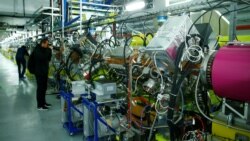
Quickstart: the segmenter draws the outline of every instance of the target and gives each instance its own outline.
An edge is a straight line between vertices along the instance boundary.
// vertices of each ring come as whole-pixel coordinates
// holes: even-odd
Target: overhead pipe
[[[106,0],[105,4],[110,5],[112,4],[113,0]]]
[[[248,20],[250,20],[249,13],[243,13],[245,14],[241,14],[237,15],[237,20],[243,21]]]
[[[82,2],[82,4],[90,6],[97,6],[109,8],[117,8],[121,7],[121,5],[119,6],[109,5],[105,4],[101,4],[90,2]],[[80,2],[74,1],[72,2],[71,0],[70,3],[75,3],[76,4]]]
[[[52,14],[51,19],[51,35],[53,40],[53,36],[54,24],[54,1],[52,0],[50,0],[51,4],[50,2],[51,6],[50,5],[51,9],[51,16]]]
[[[236,30],[250,30],[250,25],[238,25],[237,27],[236,25]]]
[[[24,18],[26,14],[25,11],[25,0],[23,0],[23,10]]]
[[[211,4],[213,6],[214,6],[220,2],[222,1],[220,0],[194,0],[192,1],[186,1],[182,3],[171,5],[162,10],[150,9],[143,10],[139,12],[136,14],[134,14],[130,12],[125,13],[122,17],[118,17],[117,20],[125,20],[129,17],[130,18],[134,18],[141,17],[149,15],[155,15],[161,12],[170,12],[172,16],[173,15],[176,15],[182,13],[184,12],[182,11],[187,11],[193,12],[198,11],[202,9],[209,9]],[[221,4],[217,7],[221,7],[230,5],[230,2],[225,2]],[[209,1],[210,5],[208,3]]]

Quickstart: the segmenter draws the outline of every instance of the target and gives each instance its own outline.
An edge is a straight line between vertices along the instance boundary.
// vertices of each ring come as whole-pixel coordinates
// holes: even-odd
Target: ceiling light
[[[166,3],[165,4],[166,7],[168,7],[170,2],[170,0],[165,0]]]
[[[141,0],[139,0],[131,2],[126,5],[126,11],[134,11],[139,10],[144,8],[146,4],[145,3],[145,2]]]

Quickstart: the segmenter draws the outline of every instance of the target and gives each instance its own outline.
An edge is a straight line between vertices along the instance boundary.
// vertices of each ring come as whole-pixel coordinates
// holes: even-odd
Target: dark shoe
[[[40,111],[44,111],[50,109],[48,107],[44,106],[36,108]]]
[[[52,107],[52,105],[47,103],[44,105],[47,107]]]

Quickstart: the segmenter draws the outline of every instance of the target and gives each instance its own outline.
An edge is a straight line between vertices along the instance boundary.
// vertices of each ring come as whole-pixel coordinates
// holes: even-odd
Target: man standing
[[[15,57],[18,68],[19,79],[23,79],[25,78],[24,76],[26,69],[26,63],[25,56],[29,56],[29,55],[27,51],[26,46],[22,46],[21,48],[18,48],[17,52]],[[22,72],[21,70],[22,67]]]
[[[47,86],[48,78],[49,62],[51,59],[52,52],[50,48],[49,47],[49,42],[47,38],[45,38],[41,40],[39,45],[35,48],[34,53],[35,67],[35,71],[34,73],[36,78],[37,86],[37,96],[36,94],[37,102],[37,106],[38,110],[48,110],[48,107],[51,107],[51,104],[48,104],[46,101],[45,95],[46,95]]]

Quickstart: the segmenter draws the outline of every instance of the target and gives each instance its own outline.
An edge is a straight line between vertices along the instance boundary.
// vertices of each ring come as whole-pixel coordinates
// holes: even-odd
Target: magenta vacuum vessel
[[[250,45],[229,45],[219,49],[219,50],[210,57],[207,63],[206,71],[206,78],[208,82],[210,84],[216,95],[226,98],[239,101],[250,102]]]

